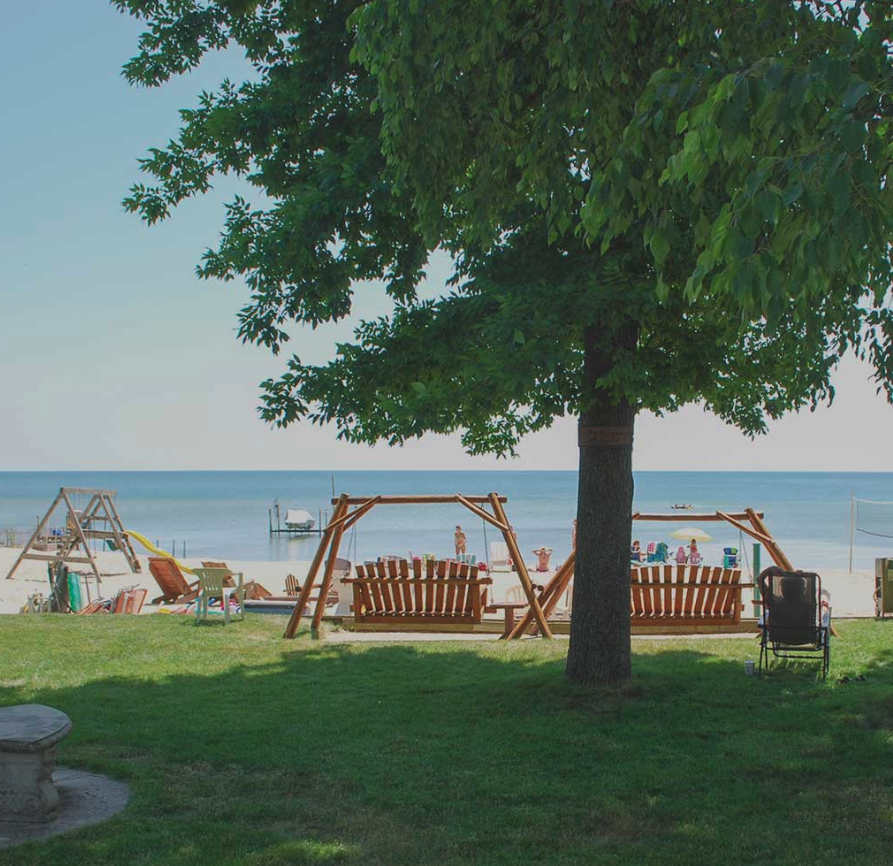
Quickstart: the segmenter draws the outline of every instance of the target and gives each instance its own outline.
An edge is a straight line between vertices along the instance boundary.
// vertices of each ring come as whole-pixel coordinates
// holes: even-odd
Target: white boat
[[[284,523],[287,528],[291,530],[302,531],[310,531],[316,526],[316,519],[307,511],[303,509],[288,509],[285,514]]]

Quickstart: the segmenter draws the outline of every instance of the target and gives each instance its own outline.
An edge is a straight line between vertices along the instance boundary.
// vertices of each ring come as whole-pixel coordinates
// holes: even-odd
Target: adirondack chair
[[[397,631],[405,627],[459,625],[472,626],[481,623],[486,600],[487,587],[493,583],[491,578],[479,578],[478,567],[452,560],[413,560],[412,566],[404,559],[357,565],[355,578],[345,578],[343,582],[353,588],[354,621],[359,624],[378,624],[393,625]]]
[[[693,625],[716,625],[739,624],[741,617],[741,591],[747,584],[741,584],[741,569],[691,565],[665,565],[640,566],[631,570],[631,623],[638,626]]]
[[[149,557],[149,568],[163,594],[154,600],[153,604],[162,601],[167,602],[186,603],[195,599],[198,594],[198,581],[190,585],[186,580],[177,565],[171,560],[165,557]]]
[[[293,574],[288,574],[285,580],[285,596],[270,596],[270,600],[288,600],[298,598],[302,590],[301,584]],[[332,583],[327,594],[326,602],[327,606],[335,604],[338,599],[338,590],[337,585],[340,574],[345,571],[338,563],[345,563],[345,560],[336,559],[335,570]],[[315,602],[318,598],[318,594],[309,596],[308,604]],[[321,587],[321,583],[315,583],[311,590],[318,591]],[[346,572],[349,575],[350,563],[346,563],[347,567]]]

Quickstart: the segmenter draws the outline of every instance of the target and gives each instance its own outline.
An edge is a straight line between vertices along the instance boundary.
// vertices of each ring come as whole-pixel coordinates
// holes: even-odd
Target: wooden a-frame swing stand
[[[56,564],[60,562],[89,565],[99,583],[101,578],[97,562],[88,543],[89,539],[110,540],[125,557],[132,572],[140,572],[140,564],[125,530],[114,502],[116,491],[100,489],[62,487],[51,505],[8,573],[7,579],[11,579],[23,560],[37,560]],[[35,546],[45,532],[55,511],[60,505],[64,505],[68,512],[65,535],[59,538],[59,546],[55,552],[34,552]],[[81,510],[75,507],[71,497],[88,497],[85,507]],[[79,548],[84,549],[81,555],[76,554]]]
[[[326,600],[332,581],[335,562],[344,533],[375,507],[382,505],[411,505],[460,504],[502,533],[529,606],[530,622],[535,622],[539,633],[546,637],[552,638],[552,632],[503,508],[507,498],[491,492],[488,496],[466,496],[461,494],[354,497],[344,494],[332,501],[334,508],[331,520],[324,530],[311,566],[284,633],[285,639],[295,638],[304,611],[307,606],[318,573],[325,559],[322,582],[312,617],[311,637],[318,637]],[[483,508],[489,503],[492,513]],[[524,632],[520,632],[511,636],[518,637]]]
[[[632,521],[671,522],[726,522],[745,534],[763,544],[775,564],[786,571],[793,571],[793,566],[774,538],[763,520],[763,513],[748,508],[740,513],[717,512],[697,514],[688,513],[656,514],[635,512],[632,516]],[[551,616],[574,576],[575,550],[552,577],[539,598],[542,611],[546,618]],[[538,620],[528,610],[506,637],[510,639],[521,638],[525,633],[536,634],[539,629]]]

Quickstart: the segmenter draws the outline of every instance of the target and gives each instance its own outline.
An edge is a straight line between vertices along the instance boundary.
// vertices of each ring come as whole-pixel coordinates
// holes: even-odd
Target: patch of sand
[[[870,570],[860,570],[851,574],[845,569],[815,569],[822,577],[823,588],[830,590],[834,617],[874,616],[874,577]],[[18,613],[31,593],[38,591],[46,593],[48,589],[46,563],[29,560],[23,561],[12,581],[5,578],[21,550],[12,548],[0,548],[0,613]],[[136,575],[130,572],[122,554],[102,551],[96,555],[103,577],[100,593],[104,597],[112,597],[121,589],[131,587],[146,588],[149,601],[159,595],[159,589],[149,570],[147,556],[138,556],[143,570]],[[248,561],[225,559],[228,565],[234,572],[243,572],[246,580],[256,580],[274,594],[283,594],[286,575],[292,574],[302,583],[309,571],[310,561]],[[509,573],[495,573],[492,598],[504,599],[506,590],[516,584],[516,577]],[[750,590],[744,590],[745,616],[754,616]],[[186,566],[201,566],[201,559],[189,557],[182,560]],[[545,583],[550,575],[531,573],[534,582]],[[78,566],[76,570],[86,570],[86,566]]]

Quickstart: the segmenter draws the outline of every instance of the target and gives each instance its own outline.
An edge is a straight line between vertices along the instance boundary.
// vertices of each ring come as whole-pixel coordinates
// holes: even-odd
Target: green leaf
[[[842,108],[847,111],[855,107],[861,99],[870,92],[870,87],[864,80],[852,85],[845,95],[842,102]]]
[[[763,188],[756,197],[756,207],[764,220],[775,224],[777,220],[778,198],[776,194],[768,188]]]
[[[730,249],[735,258],[742,260],[746,259],[752,255],[754,250],[754,242],[752,238],[749,238],[738,232],[734,232],[732,236],[730,245]]]
[[[838,216],[846,211],[850,205],[851,197],[851,185],[848,177],[841,173],[832,176],[827,183],[827,188],[834,202],[834,210],[835,216]]]
[[[662,227],[658,227],[655,231],[651,239],[650,246],[656,262],[660,268],[665,261],[670,250],[670,244],[665,231]]]
[[[864,142],[865,134],[865,128],[864,124],[856,120],[850,119],[843,124],[840,135],[842,143],[849,153],[855,153],[861,150]]]
[[[783,203],[786,207],[791,205],[799,199],[803,192],[803,186],[797,182],[787,187],[783,194],[782,199]]]

